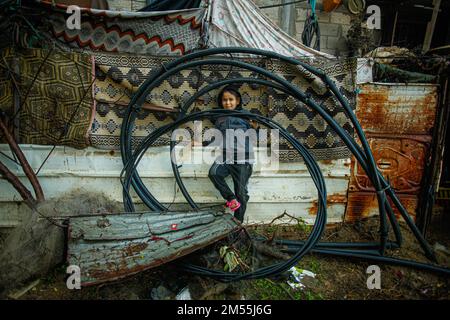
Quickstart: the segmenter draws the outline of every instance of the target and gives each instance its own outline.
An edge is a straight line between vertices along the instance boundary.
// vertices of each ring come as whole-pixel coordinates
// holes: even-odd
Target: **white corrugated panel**
[[[122,165],[120,154],[91,148],[80,150],[64,147],[57,147],[39,173],[38,177],[47,199],[60,197],[79,189],[89,193],[101,192],[113,200],[122,202],[122,186],[119,179]],[[250,198],[246,215],[248,223],[259,222],[268,222],[285,211],[292,215],[300,217],[309,222],[315,221],[314,210],[317,200],[317,192],[304,163],[281,163],[277,171],[263,170],[256,164],[249,185]],[[139,173],[144,182],[159,201],[166,203],[185,203],[185,199],[178,191],[174,199],[174,183],[168,147],[155,147],[148,151],[139,165]],[[342,221],[345,209],[346,197],[350,172],[349,159],[320,161],[320,166],[325,177],[329,199],[328,222],[332,223]],[[219,193],[213,186],[207,175],[210,165],[206,164],[191,164],[180,167],[180,172],[187,189],[198,205],[224,203]],[[13,203],[21,200],[19,195],[8,182],[0,179],[0,226],[15,225],[19,217],[18,206]],[[51,149],[52,146],[20,145],[33,170],[37,170]],[[32,190],[21,169],[11,161],[0,154],[0,160],[4,163]],[[8,154],[8,146],[0,144],[0,150]],[[198,154],[200,148],[194,153]]]

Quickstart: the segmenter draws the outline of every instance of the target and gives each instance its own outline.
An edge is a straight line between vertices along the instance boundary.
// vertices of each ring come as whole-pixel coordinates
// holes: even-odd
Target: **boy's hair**
[[[225,92],[228,92],[235,96],[235,97],[239,99],[239,102],[235,109],[237,110],[241,110],[242,108],[242,98],[240,93],[238,90],[238,88],[232,85],[228,85],[222,89],[218,95],[218,104],[220,108],[223,108],[222,102],[222,98]]]

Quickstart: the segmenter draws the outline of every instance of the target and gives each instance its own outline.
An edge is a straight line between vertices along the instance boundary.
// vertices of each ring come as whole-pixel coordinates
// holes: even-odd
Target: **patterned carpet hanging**
[[[23,143],[54,144],[61,133],[77,100],[81,102],[83,90],[92,78],[92,59],[95,64],[95,79],[92,86],[92,91],[83,98],[79,113],[62,141],[57,143],[83,148],[89,145],[97,148],[115,150],[120,149],[119,138],[124,112],[132,96],[151,73],[178,56],[200,48],[201,42],[201,25],[205,12],[203,8],[173,12],[167,12],[163,15],[150,12],[134,12],[82,9],[82,30],[68,30],[64,23],[66,5],[52,7],[50,1],[36,1],[36,8],[46,13],[40,21],[46,23],[51,29],[39,29],[46,40],[45,45],[54,48],[44,72],[50,72],[47,83],[41,75],[35,85],[21,116],[20,136]],[[320,116],[302,103],[284,94],[263,86],[243,84],[240,88],[243,100],[243,107],[247,110],[267,116],[277,121],[304,144],[318,160],[349,158],[350,152]],[[133,143],[139,142],[153,130],[174,120],[178,108],[201,88],[223,79],[259,76],[249,71],[229,66],[205,66],[183,70],[167,79],[149,94],[137,119],[133,134]],[[241,59],[257,65],[288,80],[307,93],[353,136],[353,131],[343,111],[329,95],[321,95],[313,83],[303,77],[296,68],[275,60],[238,57],[234,59]],[[335,80],[340,90],[349,99],[351,106],[355,105],[355,84],[356,59],[334,60],[318,55],[313,59],[306,57],[300,58],[322,70]],[[26,71],[22,86],[29,85],[32,67],[42,60],[44,50],[30,49],[20,68]],[[204,110],[217,107],[217,89],[206,94],[195,103],[192,110]],[[302,161],[285,141],[281,140],[280,160],[285,162]],[[11,86],[0,78],[0,92],[5,93],[0,100],[3,108],[10,108],[12,99]],[[73,60],[80,66],[82,83],[73,80]],[[26,47],[30,45],[28,34],[24,31],[19,38],[21,44]],[[170,137],[166,135],[159,139],[155,145],[168,145]],[[72,67],[68,75],[63,74],[60,68],[55,65]],[[203,131],[213,126],[208,120],[204,120]],[[193,123],[187,123],[185,127],[193,131]],[[92,107],[96,104],[96,113],[92,114]]]
[[[99,103],[90,136],[91,144],[100,149],[119,149],[120,128],[125,109],[134,93],[153,70],[160,68],[162,64],[167,63],[171,58],[144,56],[128,56],[97,52],[95,56],[97,76],[94,86],[95,98]],[[308,147],[317,159],[335,159],[346,158],[350,155],[348,150],[329,126],[324,122],[322,118],[299,101],[277,92],[270,88],[245,84],[240,86],[244,109],[271,117],[285,127],[304,144]],[[156,128],[173,121],[174,114],[163,110],[176,111],[178,107],[202,87],[219,80],[242,77],[257,77],[250,71],[228,66],[206,66],[204,67],[184,70],[167,79],[150,93],[141,113],[136,121],[136,126],[133,132],[133,142],[138,142]],[[306,80],[292,67],[279,62],[266,59],[246,59],[246,61],[256,64],[287,79],[309,94],[319,103],[352,135],[352,129],[342,109],[338,107],[333,98],[317,94]],[[339,86],[353,105],[354,99],[352,73],[354,62],[350,60],[331,63],[319,60],[317,66],[335,78]],[[193,110],[205,110],[217,107],[217,89],[203,96],[195,105]],[[281,141],[280,159],[285,162],[302,161],[284,140]],[[157,145],[168,145],[170,137],[166,135],[158,140]],[[203,130],[212,127],[211,122],[204,120]],[[193,123],[189,123],[184,126],[193,130]]]
[[[19,131],[20,143],[50,145],[65,145],[83,149],[89,145],[88,134],[95,110],[92,87],[94,76],[93,72],[94,66],[92,56],[76,53],[68,53],[38,49],[15,49],[9,48],[2,51],[1,55],[7,63],[10,69],[19,71],[13,75],[19,86],[22,104],[19,115]],[[0,108],[6,112],[11,117],[13,116],[12,97],[12,89],[2,89],[8,95],[2,98]],[[1,75],[0,83],[7,84],[3,88],[12,88],[13,83],[10,74],[3,71]]]
[[[67,14],[65,13],[68,5],[60,4],[52,5],[51,1],[40,1],[38,8],[47,10],[48,14],[41,17],[40,23],[51,27],[47,29],[49,34],[59,46],[68,50],[73,49],[79,49],[90,52],[97,51],[138,54],[161,55],[182,55],[198,48],[200,39],[201,23],[205,13],[203,8],[173,12],[169,11],[165,14],[150,12],[130,12],[81,8],[81,29],[69,29],[66,25]]]

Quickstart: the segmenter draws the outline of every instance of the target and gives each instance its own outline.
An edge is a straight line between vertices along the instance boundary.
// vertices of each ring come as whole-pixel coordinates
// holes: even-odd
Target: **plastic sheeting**
[[[320,57],[332,59],[333,56],[310,48],[293,38],[283,31],[264,14],[256,5],[253,1],[249,0],[230,1],[224,0],[211,0],[209,8],[210,25],[208,34],[209,38],[209,47],[224,47],[233,46],[255,48],[269,50],[288,56],[301,57]]]

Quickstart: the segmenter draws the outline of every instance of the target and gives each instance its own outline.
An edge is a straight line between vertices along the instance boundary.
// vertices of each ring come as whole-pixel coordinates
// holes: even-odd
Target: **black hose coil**
[[[173,130],[183,123],[207,117],[215,117],[226,114],[252,119],[268,127],[280,130],[281,135],[302,155],[318,191],[319,204],[316,221],[307,240],[288,244],[288,251],[296,253],[288,261],[247,273],[230,273],[184,264],[184,268],[191,272],[212,277],[225,282],[244,279],[259,278],[282,273],[294,265],[308,252],[317,252],[325,254],[340,255],[414,267],[450,275],[450,270],[436,266],[422,264],[412,261],[383,257],[386,248],[397,248],[401,246],[402,240],[400,228],[387,197],[388,195],[413,233],[429,259],[435,261],[434,253],[386,180],[378,170],[367,140],[362,129],[347,100],[338,89],[333,81],[323,72],[301,61],[272,52],[247,48],[216,48],[201,51],[183,56],[165,65],[146,80],[132,98],[123,121],[121,135],[121,149],[124,168],[121,175],[124,188],[124,203],[126,212],[134,212],[134,205],[128,190],[131,185],[142,200],[151,210],[162,211],[167,210],[150,192],[140,178],[135,169],[145,152],[156,140],[161,135]],[[343,141],[353,154],[375,187],[379,204],[380,218],[380,243],[320,243],[319,239],[326,225],[326,191],[324,179],[317,163],[305,147],[277,123],[268,118],[244,111],[212,110],[188,114],[189,108],[198,97],[225,84],[245,82],[266,85],[291,95],[319,113]],[[173,123],[160,127],[147,136],[133,152],[131,145],[131,131],[136,115],[149,93],[170,76],[184,69],[205,65],[225,65],[234,66],[250,70],[273,81],[256,78],[238,78],[226,80],[211,84],[200,90],[186,102],[180,111],[178,119]],[[306,94],[284,79],[252,64],[231,59],[220,58],[197,60],[211,55],[232,53],[245,53],[277,59],[296,66],[319,77],[326,85],[328,89],[338,100],[350,120],[361,143],[362,149],[358,144],[325,110]],[[178,167],[172,162],[174,174],[181,191],[192,208],[199,209],[185,188],[178,171]],[[393,228],[396,242],[388,241],[388,230],[387,217]],[[171,150],[175,142],[171,142]],[[367,250],[371,248],[379,251]]]

